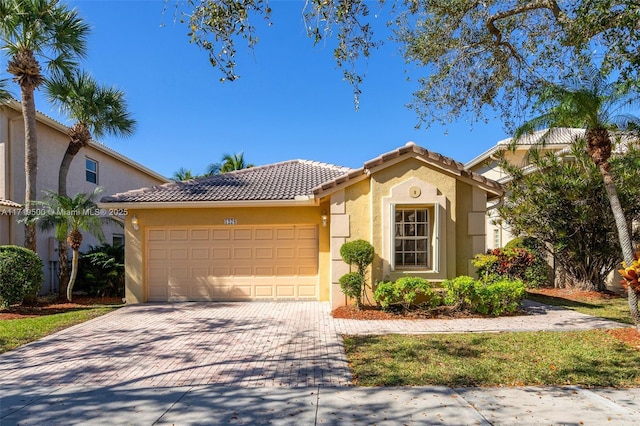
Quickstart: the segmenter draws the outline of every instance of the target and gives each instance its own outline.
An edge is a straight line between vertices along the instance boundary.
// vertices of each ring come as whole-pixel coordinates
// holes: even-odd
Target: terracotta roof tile
[[[18,209],[23,207],[19,204],[12,201],[0,198],[0,207],[5,207],[14,208]]]
[[[232,201],[287,200],[295,200],[296,197],[313,195],[312,189],[325,182],[349,173],[352,169],[324,163],[302,160],[292,160],[283,162],[236,171],[214,176],[179,182],[174,182],[148,188],[139,189],[104,197],[101,201],[105,203],[124,202],[165,202]]]

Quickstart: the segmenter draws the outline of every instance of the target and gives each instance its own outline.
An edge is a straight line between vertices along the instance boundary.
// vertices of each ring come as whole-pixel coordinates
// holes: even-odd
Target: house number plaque
[[[226,225],[235,225],[237,224],[237,220],[234,218],[225,218],[223,222],[225,226]]]

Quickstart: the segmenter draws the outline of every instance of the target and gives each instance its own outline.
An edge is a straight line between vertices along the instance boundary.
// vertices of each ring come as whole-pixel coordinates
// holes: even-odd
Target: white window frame
[[[389,257],[390,269],[392,272],[401,271],[421,271],[438,273],[440,269],[440,207],[438,203],[433,203],[424,205],[406,204],[390,204],[390,224],[389,228],[391,233],[390,238],[390,259]],[[428,251],[428,263],[426,268],[415,266],[413,267],[404,265],[400,266],[396,265],[395,233],[396,225],[395,218],[397,210],[409,210],[411,209],[420,210],[424,209],[427,213],[428,237],[427,235]],[[433,210],[433,215],[430,214]]]
[[[98,161],[92,159],[86,156],[85,161],[85,181],[93,184],[98,185],[99,181],[98,176],[99,169],[99,165]],[[95,176],[95,182],[92,181],[88,178],[90,173],[94,174]],[[95,172],[94,170],[90,170],[89,166],[89,162],[95,164]]]
[[[431,228],[433,224],[431,220],[430,208],[419,206],[400,206],[395,209],[394,215],[393,238],[393,258],[397,268],[405,270],[431,270],[433,261],[433,246],[431,238]],[[396,258],[398,253],[408,254],[413,252],[414,256],[414,265],[406,264],[398,265]],[[397,241],[414,241],[413,250],[406,250],[402,242],[403,249],[397,250]],[[405,222],[405,212],[415,212],[415,220],[411,222]],[[415,225],[414,235],[405,235],[406,229],[406,225]],[[418,253],[424,253],[426,265],[418,264]],[[424,225],[426,235],[417,235],[417,230],[420,225]],[[424,251],[418,249],[418,241],[424,240],[426,247]],[[425,221],[418,221],[418,212],[424,212],[425,216]],[[402,227],[401,235],[398,235],[398,224]],[[400,222],[398,222],[396,216],[402,212]]]

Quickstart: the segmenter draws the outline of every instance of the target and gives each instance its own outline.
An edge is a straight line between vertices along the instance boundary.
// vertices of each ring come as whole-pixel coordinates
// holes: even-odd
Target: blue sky
[[[418,78],[424,70],[409,66],[409,72],[396,46],[389,44],[374,53],[368,64],[359,111],[355,111],[351,86],[342,80],[342,73],[334,63],[331,45],[313,47],[305,33],[301,13],[304,1],[271,1],[274,26],[259,30],[260,40],[254,51],[245,50],[241,44],[237,55],[239,81],[220,83],[221,74],[209,64],[206,53],[188,42],[186,26],[174,22],[172,7],[163,15],[163,1],[76,0],[69,2],[92,27],[88,58],[82,65],[101,83],[116,86],[126,92],[130,108],[138,123],[136,133],[129,139],[103,138],[101,142],[165,176],[170,176],[182,166],[201,174],[209,163],[219,162],[223,154],[244,151],[246,161],[259,165],[292,159],[308,159],[357,168],[365,161],[412,141],[426,148],[465,163],[506,136],[500,122],[471,124],[463,119],[446,127],[435,126],[416,130],[417,115],[406,107],[416,86],[406,77]],[[68,121],[42,99],[37,98],[37,108],[67,125]]]

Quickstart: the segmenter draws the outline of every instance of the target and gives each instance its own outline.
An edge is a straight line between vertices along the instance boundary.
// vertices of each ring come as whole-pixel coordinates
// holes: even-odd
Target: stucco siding
[[[74,158],[68,174],[68,194],[72,196],[80,192],[91,192],[99,185],[104,188],[104,195],[120,192],[136,188],[156,185],[166,181],[158,176],[150,174],[96,148],[89,146],[81,150]],[[25,180],[24,123],[20,112],[9,106],[1,106],[0,111],[0,196],[24,204]],[[49,119],[37,119],[38,153],[38,168],[36,189],[37,199],[42,201],[46,190],[58,191],[58,171],[69,141],[64,126]],[[38,254],[44,262],[45,282],[44,291],[53,290],[57,281],[53,272],[58,254],[50,253],[49,242],[54,233],[38,231],[36,241]],[[24,245],[24,226],[16,221],[14,216],[2,230],[4,243]],[[87,182],[85,171],[85,160],[87,155],[99,162],[98,185]],[[104,227],[106,242],[111,243],[114,234],[123,234],[123,230],[115,225]],[[90,245],[96,245],[100,241],[86,233],[81,250],[87,250]]]

